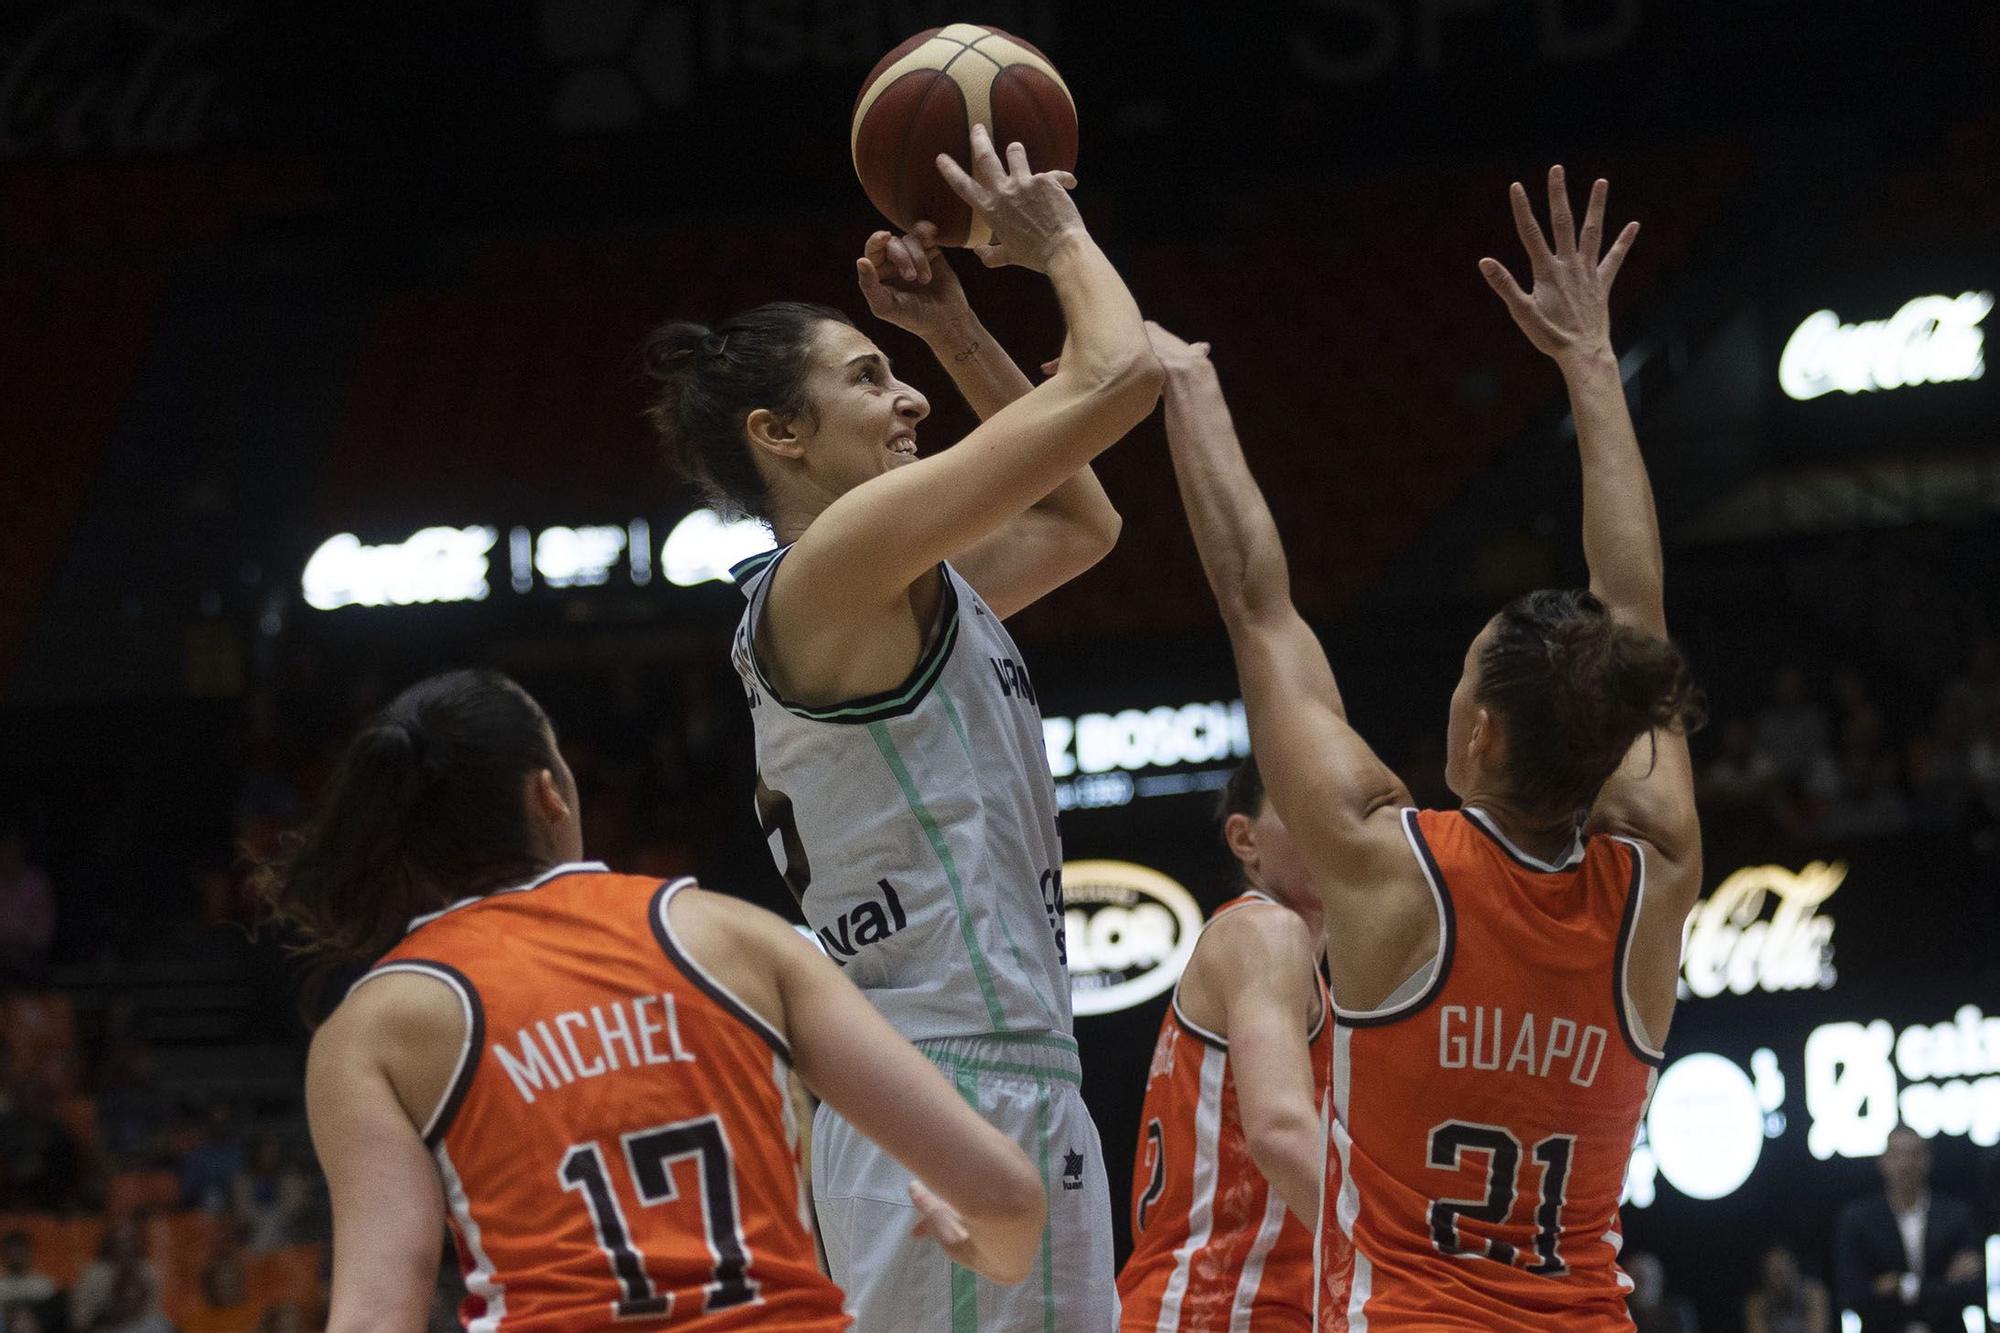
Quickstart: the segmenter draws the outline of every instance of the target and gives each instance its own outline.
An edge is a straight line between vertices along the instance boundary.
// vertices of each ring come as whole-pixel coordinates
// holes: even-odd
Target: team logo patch
[[[1111,1013],[1138,1005],[1163,993],[1175,983],[1192,955],[1201,925],[1201,910],[1193,897],[1180,883],[1150,868],[1122,861],[1091,860],[1066,863],[1061,872],[1065,934],[1074,1012],[1079,1016]]]

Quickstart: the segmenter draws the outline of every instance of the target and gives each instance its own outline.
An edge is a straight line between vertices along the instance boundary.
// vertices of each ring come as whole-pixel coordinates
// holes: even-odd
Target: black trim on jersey
[[[740,587],[747,578],[753,576],[764,564],[777,558],[790,548],[788,544],[769,551],[760,552],[738,562],[729,568],[729,574],[733,582]]]
[[[1656,1055],[1644,1049],[1636,1038],[1628,1011],[1628,992],[1626,974],[1630,943],[1644,891],[1645,871],[1643,848],[1620,837],[1617,841],[1626,845],[1632,856],[1632,876],[1621,917],[1612,973],[1613,999],[1622,1038],[1632,1054],[1643,1063],[1657,1069],[1665,1063],[1664,1053]]]
[[[746,653],[759,684],[784,710],[807,720],[844,725],[862,725],[908,715],[921,705],[940,675],[958,639],[960,600],[951,571],[942,561],[937,567],[943,586],[934,636],[907,677],[892,689],[823,706],[808,706],[788,699],[771,683],[759,660],[756,643],[755,604],[745,643]],[[768,595],[769,580],[775,577],[777,562],[792,548],[787,545],[772,556],[762,594]],[[752,578],[762,569],[750,571]]]
[[[470,1025],[462,1059],[422,1141],[427,1149],[435,1151],[444,1138],[469,1092],[473,1076],[485,1052],[485,1019],[483,1005],[476,988],[464,973],[447,963],[428,958],[402,957],[389,960],[368,971],[356,984],[399,968],[410,968],[433,973],[457,990],[469,1009]]]
[[[1181,983],[1177,980],[1171,992],[1170,1013],[1174,1021],[1190,1036],[1215,1049],[1227,1052],[1229,1047],[1228,1039],[1195,1024],[1182,1013],[1179,1000]],[[1290,910],[1271,896],[1258,890],[1246,888],[1238,898],[1218,909],[1202,926],[1201,933],[1225,916],[1241,907],[1260,905]],[[1307,1033],[1308,1043],[1317,1040],[1329,1021],[1333,1011],[1331,995],[1315,963],[1314,971],[1320,1012]]]
[[[1556,864],[1535,860],[1512,846],[1485,812],[1471,807],[1462,807],[1458,812],[1465,820],[1489,839],[1511,860],[1523,868],[1537,874],[1567,874],[1580,869],[1583,863],[1585,847],[1580,835],[1573,839],[1570,849],[1565,855],[1566,864]]]
[[[1412,1016],[1426,1008],[1438,997],[1450,976],[1456,944],[1456,920],[1452,894],[1417,821],[1418,810],[1412,807],[1403,811],[1402,819],[1408,839],[1419,855],[1441,908],[1441,938],[1435,978],[1417,997],[1391,1010],[1355,1015],[1335,1009],[1335,1021],[1339,1025],[1355,1028],[1385,1026]]]
[[[1170,1004],[1170,1013],[1174,1022],[1191,1037],[1212,1048],[1226,1053],[1229,1048],[1227,1039],[1203,1029],[1185,1017],[1180,1008],[1178,986],[1177,982]]]
[[[763,1040],[788,1063],[792,1063],[792,1054],[787,1042],[772,1026],[714,979],[682,949],[672,933],[666,917],[667,899],[679,888],[696,883],[690,876],[662,883],[649,902],[648,916],[655,939],[668,959],[687,980]]]

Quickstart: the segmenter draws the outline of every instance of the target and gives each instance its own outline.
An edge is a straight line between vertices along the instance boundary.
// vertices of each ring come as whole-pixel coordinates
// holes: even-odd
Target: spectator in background
[[[285,1247],[299,1239],[297,1233],[311,1202],[311,1187],[308,1178],[286,1159],[281,1145],[273,1133],[260,1133],[252,1143],[246,1168],[231,1184],[231,1207],[246,1229],[246,1244],[253,1253],[264,1253]]]
[[[1954,729],[1964,734],[1981,734],[2000,722],[2000,637],[1984,633],[1976,641],[1967,670],[1947,684],[1941,702],[1941,710]]]
[[[1790,782],[1800,780],[1816,761],[1830,750],[1830,728],[1825,711],[1808,697],[1803,671],[1794,665],[1783,668],[1775,676],[1772,701],[1754,720],[1755,745],[1776,765],[1780,779]]]
[[[146,1217],[142,1212],[113,1220],[108,1224],[97,1257],[83,1270],[74,1289],[72,1303],[73,1327],[83,1333],[106,1327],[105,1320],[135,1321],[150,1315],[159,1315],[162,1286],[158,1272],[142,1252]],[[141,1290],[147,1299],[141,1304],[133,1294]]]
[[[238,1254],[226,1253],[215,1258],[202,1273],[202,1305],[182,1318],[181,1333],[255,1333],[265,1313],[264,1309],[249,1299],[243,1262]]]
[[[1969,1206],[1956,1200],[1936,1197],[1930,1191],[1931,1154],[1928,1143],[1907,1126],[1892,1129],[1878,1167],[1884,1183],[1883,1195],[1850,1203],[1842,1210],[1836,1228],[1836,1280],[1841,1307],[1859,1314],[1863,1333],[1943,1333],[1961,1327],[1961,1310],[1985,1302],[1985,1286],[1980,1237]]]
[[[1807,778],[1807,788],[1818,804],[1814,832],[1823,838],[1846,839],[1886,836],[1908,830],[1909,808],[1898,785],[1897,760],[1883,747],[1881,722],[1871,710],[1851,714],[1843,728],[1842,750],[1837,760],[1821,757]]]
[[[104,1150],[119,1167],[148,1167],[161,1161],[165,1151],[165,1138],[173,1120],[173,1106],[158,1081],[157,1065],[153,1050],[139,1030],[136,1014],[129,1002],[118,1002],[108,1010],[104,1051],[93,1076],[100,1141]]]
[[[117,1275],[111,1287],[108,1301],[92,1322],[80,1325],[81,1333],[176,1333],[175,1327],[158,1307],[157,1285],[138,1269],[126,1268]]]
[[[242,1144],[235,1131],[233,1110],[226,1101],[218,1099],[209,1103],[203,1114],[202,1137],[185,1152],[180,1164],[182,1205],[219,1211],[228,1206],[235,1179],[244,1172],[247,1162]]]
[[[1768,1247],[1760,1261],[1761,1283],[1744,1301],[1744,1333],[1833,1333],[1829,1295],[1823,1283],[1801,1276],[1796,1257],[1788,1246],[1781,1244]]]
[[[15,1210],[69,1212],[79,1203],[89,1164],[80,1148],[56,1113],[54,1092],[42,1081],[21,1076],[11,1051],[0,1044],[0,1212]]]
[[[291,1302],[281,1302],[266,1309],[256,1326],[256,1333],[307,1333],[308,1323],[305,1311],[298,1304]]]
[[[1623,1266],[1635,1286],[1627,1298],[1628,1311],[1634,1322],[1636,1333],[1698,1333],[1698,1324],[1692,1305],[1684,1298],[1673,1296],[1667,1292],[1664,1268],[1657,1256],[1644,1252],[1634,1252]]]
[[[55,933],[56,909],[53,887],[46,873],[28,859],[27,818],[16,812],[0,813],[0,981],[38,981],[45,970]]]
[[[31,1235],[21,1230],[12,1230],[0,1239],[0,1311],[28,1310],[39,1327],[52,1330],[63,1329],[67,1323],[66,1300],[55,1280],[34,1267]],[[11,1333],[15,1323],[0,1324]]]
[[[1705,804],[1740,809],[1765,807],[1774,795],[1779,776],[1778,766],[1770,756],[1758,747],[1749,724],[1739,719],[1728,722],[1721,730],[1721,750],[1702,772],[1700,782],[1700,797]]]

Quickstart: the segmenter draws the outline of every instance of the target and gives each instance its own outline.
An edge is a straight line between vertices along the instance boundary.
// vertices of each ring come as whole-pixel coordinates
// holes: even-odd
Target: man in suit
[[[1836,1275],[1840,1304],[1861,1316],[1863,1333],[1953,1333],[1963,1326],[1962,1310],[1983,1305],[1985,1280],[1980,1238],[1970,1209],[1961,1201],[1933,1196],[1929,1187],[1931,1156],[1928,1143],[1910,1128],[1900,1126],[1891,1131],[1878,1167],[1885,1186],[1883,1195],[1850,1203],[1843,1210],[1836,1226]]]

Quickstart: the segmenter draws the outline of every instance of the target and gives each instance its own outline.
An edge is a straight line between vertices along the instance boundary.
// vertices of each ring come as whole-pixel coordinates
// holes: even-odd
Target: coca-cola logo
[[[0,157],[43,155],[73,157],[94,153],[189,152],[235,128],[235,117],[220,104],[221,72],[206,53],[237,20],[237,12],[217,5],[196,3],[179,8],[124,0],[88,0],[50,14],[18,37],[0,41]]]
[[[1847,866],[1840,862],[1814,862],[1795,872],[1776,865],[1746,867],[1729,876],[1691,913],[1684,933],[1681,994],[1707,999],[1727,991],[1741,996],[1757,989],[1772,992],[1831,987],[1835,979],[1832,940],[1835,922],[1817,911],[1846,878]],[[1774,899],[1777,905],[1769,920],[1763,915],[1766,902]]]
[[[1908,301],[1887,319],[1845,325],[1831,309],[1810,314],[1791,335],[1779,360],[1780,387],[1794,400],[1810,400],[1836,391],[1849,395],[1921,385],[1977,380],[1984,375],[1983,330],[1979,327],[1995,303],[1993,292],[1965,292],[1958,296],[1926,295]]]

